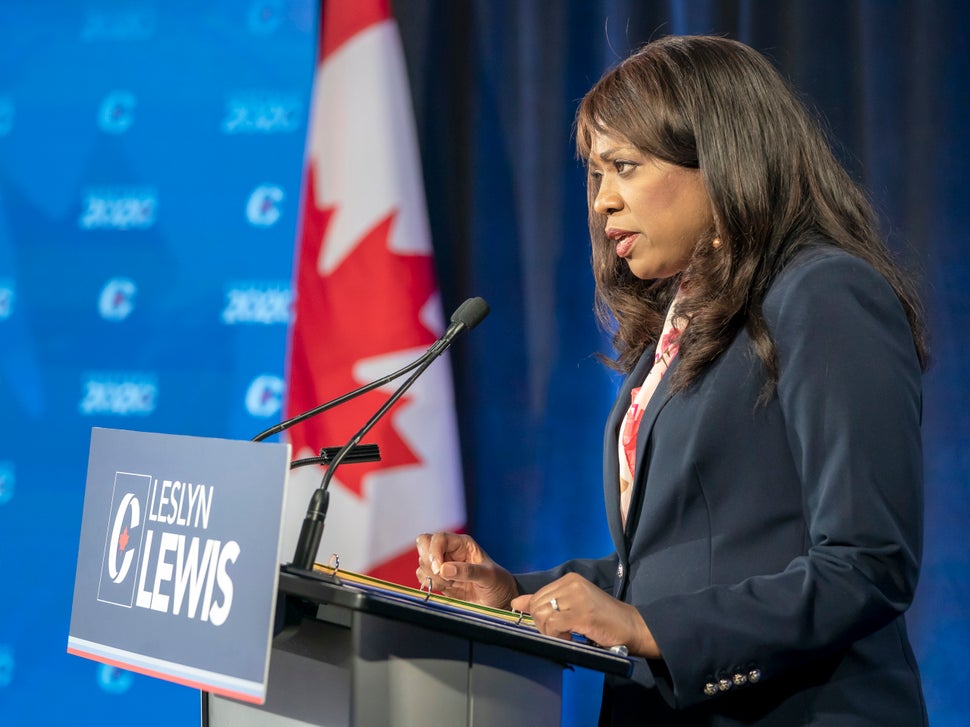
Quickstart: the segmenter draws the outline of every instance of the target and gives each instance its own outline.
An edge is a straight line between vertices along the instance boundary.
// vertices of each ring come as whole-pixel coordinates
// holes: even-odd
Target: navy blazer
[[[571,561],[551,571],[516,576],[521,592],[530,593],[566,572],[576,571],[640,611],[663,655],[663,660],[637,660],[632,679],[606,678],[601,723],[659,725],[867,725],[911,727],[926,723],[925,704],[903,616],[913,597],[921,557],[922,519],[921,372],[906,314],[888,283],[870,265],[830,245],[818,244],[803,251],[778,275],[762,307],[777,349],[780,372],[776,393],[766,405],[757,405],[765,374],[747,333],[742,331],[708,371],[685,392],[670,395],[670,369],[647,406],[639,430],[632,502],[625,530],[619,516],[617,433],[634,387],[642,383],[654,356],[648,350],[626,380],[607,423],[604,444],[604,500],[616,553],[604,559]]]

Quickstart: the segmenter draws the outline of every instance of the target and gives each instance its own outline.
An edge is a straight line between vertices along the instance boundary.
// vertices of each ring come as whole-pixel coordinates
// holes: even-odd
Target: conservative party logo
[[[135,681],[135,675],[130,672],[110,664],[98,664],[97,675],[98,685],[102,691],[112,694],[123,694],[129,690]]]
[[[99,664],[96,671],[98,686],[105,692],[116,695],[125,693],[130,689],[134,681],[134,677],[133,673],[115,666],[107,664]]]
[[[13,313],[15,296],[15,290],[11,281],[0,280],[0,321],[5,320],[11,317]]]
[[[136,104],[136,98],[132,93],[121,90],[116,90],[108,94],[103,100],[99,109],[98,122],[101,129],[107,133],[120,134],[128,130],[134,121],[134,111]]]
[[[283,20],[285,7],[284,0],[254,0],[250,5],[247,17],[247,24],[251,33],[259,35],[266,35],[275,32],[280,26]]]
[[[112,497],[105,528],[105,542],[98,594],[99,601],[127,608],[145,609],[204,622],[220,627],[231,614],[234,590],[229,566],[235,565],[242,551],[235,540],[224,540],[206,537],[216,500],[214,485],[157,477],[151,474],[116,472]]]
[[[134,301],[137,290],[137,286],[133,280],[125,277],[114,277],[107,282],[102,289],[98,302],[99,313],[104,320],[116,322],[126,319],[134,309]]]
[[[246,208],[247,218],[251,225],[258,227],[269,227],[276,223],[281,217],[281,204],[285,196],[283,189],[277,185],[265,184],[259,186],[250,194]]]
[[[0,461],[0,505],[4,505],[8,503],[13,499],[15,490],[15,472],[13,462],[7,461]]]
[[[4,645],[0,644],[0,688],[9,687],[13,680],[15,665],[14,651],[12,646]]]
[[[133,564],[142,542],[144,519],[148,513],[143,512],[144,505],[148,500],[152,479],[151,475],[119,472],[115,476],[109,523],[97,600],[131,608],[133,603],[135,584]]]
[[[284,387],[284,381],[278,376],[266,374],[256,377],[251,383],[247,391],[245,401],[248,412],[255,417],[266,418],[274,415],[281,410]]]

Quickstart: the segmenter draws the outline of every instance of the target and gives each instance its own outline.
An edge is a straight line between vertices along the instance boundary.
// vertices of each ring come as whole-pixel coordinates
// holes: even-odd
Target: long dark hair
[[[577,153],[588,160],[593,133],[620,134],[643,152],[674,164],[700,170],[714,209],[715,227],[707,239],[698,241],[686,273],[671,279],[647,281],[636,278],[605,236],[605,217],[592,210],[598,183],[590,176],[588,184],[589,222],[598,319],[612,333],[616,357],[610,364],[628,373],[645,350],[657,342],[665,312],[678,286],[684,283],[689,291],[678,311],[691,320],[681,340],[680,362],[671,379],[674,390],[685,389],[724,351],[741,328],[746,327],[767,375],[762,400],[771,395],[778,377],[777,355],[762,313],[762,302],[775,276],[802,246],[819,237],[869,262],[893,287],[908,317],[921,366],[928,361],[918,298],[879,236],[870,201],[837,160],[819,126],[768,60],[745,44],[714,36],[665,37],[650,43],[606,73],[581,101],[576,120]],[[711,243],[716,235],[722,243],[715,249]]]

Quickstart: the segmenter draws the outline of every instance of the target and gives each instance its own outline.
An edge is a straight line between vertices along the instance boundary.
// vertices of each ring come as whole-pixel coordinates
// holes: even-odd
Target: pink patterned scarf
[[[641,386],[631,390],[631,405],[627,411],[620,428],[621,435],[618,440],[618,450],[620,469],[620,503],[621,521],[625,527],[631,499],[633,478],[635,473],[637,436],[643,413],[662,378],[679,350],[679,338],[686,323],[681,319],[677,320],[678,326],[674,326],[675,310],[679,297],[679,292],[668,311],[662,334],[656,348],[653,365]]]

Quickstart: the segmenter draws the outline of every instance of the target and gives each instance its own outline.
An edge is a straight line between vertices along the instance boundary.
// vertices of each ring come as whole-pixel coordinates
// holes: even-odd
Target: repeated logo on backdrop
[[[15,293],[12,281],[8,280],[0,280],[0,322],[12,316],[14,308]]]
[[[98,122],[101,129],[107,133],[120,134],[128,130],[134,120],[134,113],[137,102],[135,96],[130,92],[118,90],[108,94],[102,102],[99,111]]]
[[[145,2],[133,2],[117,7],[103,4],[87,8],[80,33],[81,39],[86,42],[113,41],[146,41],[154,35],[156,26],[156,11],[152,4]]]
[[[253,417],[266,418],[277,415],[281,410],[285,383],[281,377],[270,374],[265,374],[256,377],[251,383],[247,391],[245,401],[247,410]]]
[[[0,688],[8,687],[12,684],[14,677],[15,660],[14,655],[14,651],[11,646],[0,644]]]
[[[221,317],[223,322],[228,325],[247,324],[260,324],[264,325],[285,324],[290,321],[293,298],[290,285],[285,282],[234,282],[226,289],[226,301]]]
[[[285,197],[283,189],[277,185],[269,184],[262,184],[255,188],[250,195],[246,208],[246,215],[249,222],[256,227],[269,227],[278,222],[282,214],[281,204]]]
[[[256,35],[268,35],[277,30],[282,24],[287,3],[283,0],[252,0],[247,16],[247,24],[250,32]]]
[[[154,224],[158,205],[158,194],[153,187],[118,187],[97,187],[84,190],[82,197],[82,212],[78,222],[80,228],[86,230],[102,229],[125,230],[143,230],[149,228]]]
[[[5,505],[13,499],[15,490],[15,474],[13,461],[0,461],[0,506]]]
[[[46,547],[69,560],[77,547],[77,490],[92,426],[113,425],[135,430],[188,433],[245,440],[281,413],[287,330],[293,302],[290,281],[310,90],[314,67],[317,0],[202,0],[190,4],[150,0],[79,0],[68,13],[50,13],[50,3],[0,3],[0,43],[7,55],[0,91],[0,338],[3,342],[0,402],[9,423],[0,452],[0,511],[8,516],[0,534],[0,551],[31,541],[38,522],[44,522]],[[173,608],[180,546],[165,531],[185,534],[183,568],[196,557],[195,587],[189,575],[181,613],[186,617],[194,588],[203,588],[194,612],[198,622],[208,602],[206,627],[218,620],[223,597],[218,577],[223,548],[207,547],[201,516],[199,530],[147,519],[158,512],[167,475],[160,474],[154,509],[144,493],[138,496],[139,526],[134,526],[135,500],[128,501],[121,521],[131,540],[123,552],[115,541],[114,577],[106,564],[105,588],[135,586],[129,609],[138,611],[138,580],[145,572],[144,594],[158,608],[168,594]],[[114,667],[92,665],[81,680],[73,678],[78,666],[44,661],[45,674],[80,715],[100,713],[102,700],[155,699],[151,680]],[[21,636],[0,633],[0,723],[37,721],[30,686],[37,659],[23,660],[32,638],[27,628]],[[0,603],[0,622],[13,624],[62,618],[63,583],[42,584],[33,602]],[[151,549],[172,566],[172,578],[158,580],[157,560],[142,571],[147,545],[133,534],[153,530]],[[148,725],[185,721],[163,710],[138,719]],[[41,431],[57,431],[58,453],[53,454]],[[10,589],[37,588],[37,584],[11,582]],[[68,490],[67,497],[47,496],[51,488]],[[22,610],[49,609],[24,618]],[[70,722],[61,713],[47,722]]]
[[[130,672],[108,664],[99,664],[96,669],[97,681],[99,687],[106,692],[110,694],[122,694],[130,689],[134,680],[134,675]]]
[[[85,416],[102,415],[131,416],[144,416],[153,413],[157,407],[158,391],[157,378],[155,374],[114,372],[116,373],[87,373],[82,379],[82,396],[78,406],[80,413]]]
[[[227,134],[268,134],[293,132],[303,126],[304,103],[300,95],[292,92],[269,92],[238,92],[228,97],[225,106],[225,114],[221,127],[222,131]]]
[[[109,321],[121,321],[127,318],[134,310],[137,285],[133,280],[125,277],[114,277],[107,282],[102,289],[98,302],[98,309],[102,318]]]

